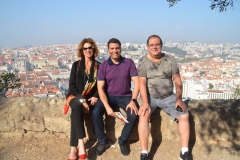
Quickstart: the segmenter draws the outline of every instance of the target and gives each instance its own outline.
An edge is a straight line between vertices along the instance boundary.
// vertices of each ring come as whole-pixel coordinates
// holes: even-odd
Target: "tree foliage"
[[[234,3],[237,3],[238,0],[208,0],[211,1],[211,5],[210,6],[211,10],[218,9],[220,13],[221,12],[226,11],[228,7],[233,8],[234,8]],[[169,2],[169,7],[171,7],[178,3],[178,2],[182,0],[167,0],[168,4]]]
[[[209,89],[212,89],[214,87],[212,83],[209,83]]]
[[[238,84],[236,89],[233,94],[233,98],[236,99],[240,99],[240,84]]]
[[[128,51],[138,51],[138,48],[136,48],[133,46],[128,46]]]
[[[17,77],[15,73],[2,73],[2,75],[0,77],[0,93],[4,96],[6,96],[6,94],[9,88],[10,89],[20,88],[22,84],[20,82],[20,78]]]
[[[201,76],[207,72],[204,71],[200,71],[200,74]]]
[[[212,2],[211,6],[209,7],[213,10],[218,8],[220,13],[221,12],[228,10],[227,9],[227,7],[234,8],[234,0],[211,0]]]

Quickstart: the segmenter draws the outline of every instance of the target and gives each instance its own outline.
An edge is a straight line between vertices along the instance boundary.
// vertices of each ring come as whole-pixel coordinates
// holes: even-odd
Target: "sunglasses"
[[[95,47],[92,46],[88,46],[90,47],[83,47],[83,49],[84,51],[88,49],[91,50]]]

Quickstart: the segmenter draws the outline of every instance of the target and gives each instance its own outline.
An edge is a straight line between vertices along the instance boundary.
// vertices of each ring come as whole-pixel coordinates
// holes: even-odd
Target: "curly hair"
[[[99,50],[94,40],[90,38],[85,38],[78,44],[77,53],[76,55],[78,55],[76,56],[82,58],[84,56],[83,53],[83,46],[85,43],[89,43],[92,44],[93,48],[94,46],[93,50],[93,54],[94,52],[93,58],[96,58],[99,54]]]

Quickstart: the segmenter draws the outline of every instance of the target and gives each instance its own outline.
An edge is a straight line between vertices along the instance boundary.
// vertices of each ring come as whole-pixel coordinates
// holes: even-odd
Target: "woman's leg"
[[[84,122],[83,107],[82,105],[77,98],[73,98],[70,103],[70,107],[72,108],[71,119],[71,131],[70,144],[71,148],[70,157],[75,157],[75,159],[78,154],[80,155],[85,153],[85,149],[83,139],[86,135],[85,133]],[[76,146],[78,146],[79,151],[78,151]]]
[[[69,158],[70,160],[74,160],[77,159],[78,155],[78,150],[76,146],[71,146],[70,149],[70,153]]]

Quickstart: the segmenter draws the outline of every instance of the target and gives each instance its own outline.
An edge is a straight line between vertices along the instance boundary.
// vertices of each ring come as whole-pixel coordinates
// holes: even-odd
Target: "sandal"
[[[79,155],[79,160],[83,160],[87,157],[87,153],[83,153],[85,154]]]

